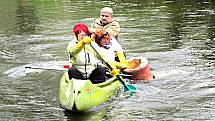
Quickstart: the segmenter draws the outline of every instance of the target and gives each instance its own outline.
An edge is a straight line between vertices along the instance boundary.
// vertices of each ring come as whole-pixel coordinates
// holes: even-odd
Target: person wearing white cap
[[[120,26],[118,22],[113,18],[113,12],[112,8],[108,7],[105,7],[101,9],[100,14],[100,18],[99,18],[92,23],[92,26],[90,30],[92,33],[99,29],[104,30],[109,33],[109,34],[117,39],[118,39],[118,37],[120,30]]]

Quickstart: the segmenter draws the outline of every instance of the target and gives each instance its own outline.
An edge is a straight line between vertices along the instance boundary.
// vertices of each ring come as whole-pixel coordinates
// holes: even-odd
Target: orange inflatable
[[[130,77],[125,77],[132,80],[139,81],[144,80],[142,81],[148,82],[154,79],[154,75],[153,75],[149,66],[148,61],[146,58],[140,57],[142,58],[132,58],[128,60],[127,60],[129,64],[129,67],[128,68],[123,70],[122,72],[125,74],[128,74],[132,76]]]

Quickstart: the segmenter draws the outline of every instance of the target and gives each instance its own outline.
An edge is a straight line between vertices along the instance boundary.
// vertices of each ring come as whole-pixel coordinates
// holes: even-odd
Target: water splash
[[[155,74],[156,79],[159,79],[171,76],[178,75],[178,74],[183,75],[181,74],[186,75],[191,73],[188,72],[183,70],[179,70],[175,69],[177,70],[165,70],[157,71],[153,71],[154,76]]]
[[[36,73],[34,72],[40,73],[46,70],[45,69],[46,68],[51,69],[52,67],[53,71],[55,69],[57,70],[59,68],[63,68],[63,65],[67,64],[69,62],[65,61],[48,61],[46,62],[38,62],[24,65],[12,68],[4,72],[4,74],[8,75],[8,77],[14,78],[18,78],[23,77],[30,73]],[[45,68],[43,69],[27,69],[24,67],[38,67]]]

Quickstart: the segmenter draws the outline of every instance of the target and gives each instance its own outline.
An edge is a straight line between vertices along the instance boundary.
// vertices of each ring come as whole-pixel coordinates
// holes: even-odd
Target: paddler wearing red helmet
[[[105,81],[105,68],[101,66],[97,66],[97,63],[100,62],[98,56],[91,46],[88,44],[97,45],[90,37],[90,33],[88,28],[86,24],[82,23],[78,23],[74,25],[73,30],[74,36],[74,40],[70,41],[68,44],[67,48],[69,55],[69,60],[72,67],[70,68],[68,72],[70,80],[71,78],[82,79],[89,79],[94,83],[99,83]],[[112,73],[111,71],[112,76],[114,76],[118,73],[120,73],[115,69],[113,69]]]

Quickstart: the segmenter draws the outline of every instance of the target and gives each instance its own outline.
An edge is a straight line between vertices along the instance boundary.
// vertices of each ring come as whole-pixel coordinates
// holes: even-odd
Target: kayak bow
[[[62,77],[61,79],[59,93],[59,98],[61,107],[67,110],[75,111],[78,112],[87,110],[99,105],[110,100],[112,96],[116,95],[120,88],[120,81],[115,77],[111,78],[108,80],[102,83],[96,84],[91,84],[93,83],[89,80],[69,79],[67,72],[65,72]]]

